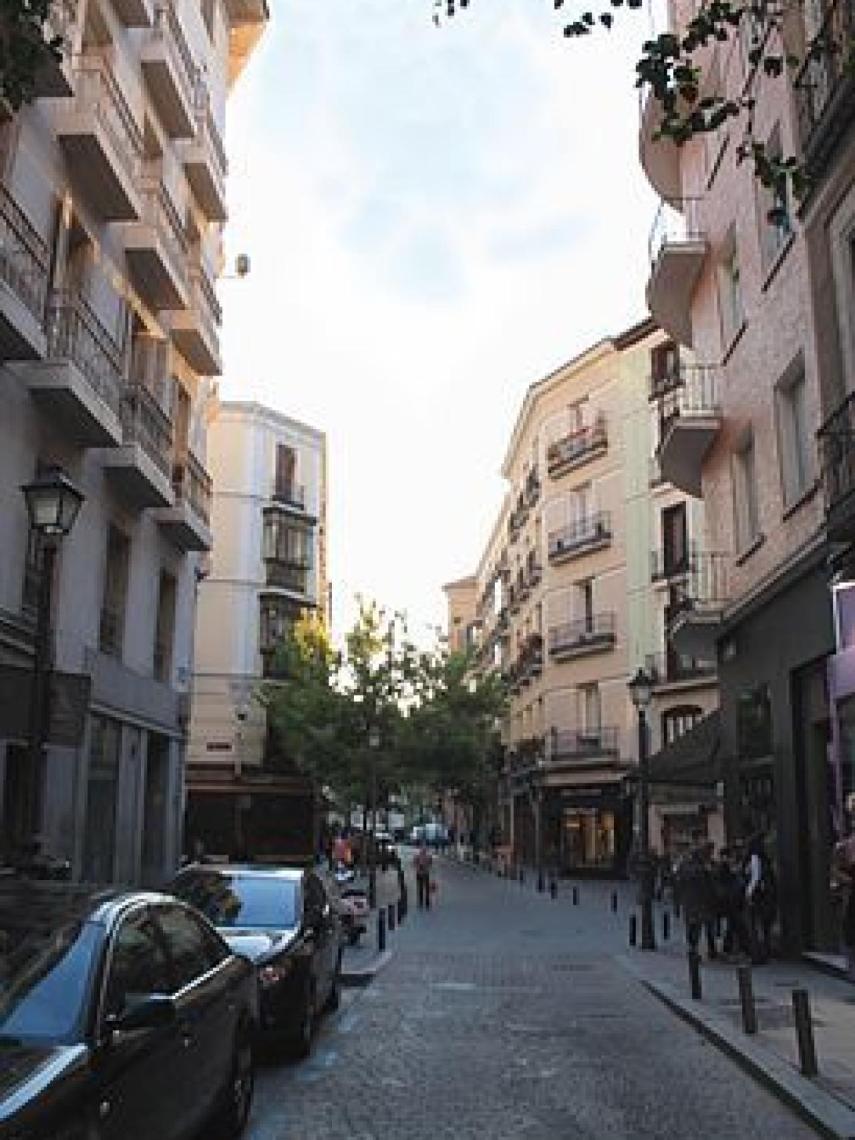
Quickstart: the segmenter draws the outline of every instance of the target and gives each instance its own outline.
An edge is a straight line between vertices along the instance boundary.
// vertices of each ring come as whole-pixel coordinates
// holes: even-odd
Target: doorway
[[[165,843],[168,785],[169,738],[149,732],[146,767],[141,862],[142,881],[147,885],[158,885],[163,881],[165,873]]]

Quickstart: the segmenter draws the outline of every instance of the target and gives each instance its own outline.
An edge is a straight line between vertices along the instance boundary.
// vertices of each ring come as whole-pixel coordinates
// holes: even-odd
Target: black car
[[[186,1140],[204,1127],[205,1136],[234,1137],[242,1131],[249,1114],[253,1088],[252,1034],[257,1013],[257,988],[251,964],[234,954],[205,919],[172,897],[142,892],[95,891],[70,884],[11,880],[0,883],[0,1137],[19,1140]]]
[[[196,864],[182,870],[169,888],[180,898],[202,911],[235,951],[251,959],[257,967],[260,993],[260,1029],[265,1035],[283,1039],[299,1057],[309,1054],[317,1017],[322,1010],[338,1007],[342,948],[342,930],[338,916],[318,875],[312,869]]]

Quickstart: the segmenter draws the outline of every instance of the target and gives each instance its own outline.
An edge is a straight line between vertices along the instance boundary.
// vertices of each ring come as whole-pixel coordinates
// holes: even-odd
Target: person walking
[[[694,848],[681,863],[677,871],[677,883],[679,899],[685,913],[686,933],[690,950],[698,952],[701,930],[705,930],[708,957],[711,961],[717,957],[715,934],[715,907],[712,878],[709,865],[711,854],[710,845]]]
[[[754,965],[765,964],[771,956],[771,930],[777,910],[777,899],[775,879],[771,861],[766,851],[763,836],[757,832],[749,841],[748,853],[744,869],[746,910],[751,959]]]
[[[432,857],[425,840],[423,839],[418,850],[413,859],[413,865],[415,870],[417,891],[417,905],[419,909],[429,909],[431,901],[431,884],[430,875],[432,864]]]

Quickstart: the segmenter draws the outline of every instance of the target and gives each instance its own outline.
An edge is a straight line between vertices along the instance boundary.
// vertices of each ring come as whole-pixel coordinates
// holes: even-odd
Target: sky
[[[499,468],[527,386],[593,343],[643,318],[647,238],[656,205],[638,164],[638,97],[632,71],[648,17],[622,10],[617,30],[581,40],[566,40],[552,0],[471,0],[470,9],[437,28],[430,0],[272,0],[271,23],[230,99],[226,139],[230,162],[227,254],[248,253],[250,276],[222,282],[224,371],[222,397],[258,400],[327,432],[329,477],[328,563],[333,593],[333,627],[339,634],[353,618],[356,593],[408,614],[411,633],[421,642],[446,617],[442,584],[475,571],[506,489]]]

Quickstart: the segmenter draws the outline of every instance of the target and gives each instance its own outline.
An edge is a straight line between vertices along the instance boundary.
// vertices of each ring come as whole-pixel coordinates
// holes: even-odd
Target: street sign
[[[49,676],[48,719],[44,734],[44,743],[61,747],[77,747],[82,743],[91,690],[91,679],[88,675],[52,671]],[[3,664],[0,668],[0,737],[13,740],[28,740],[30,735],[30,716],[33,674],[31,669]]]

